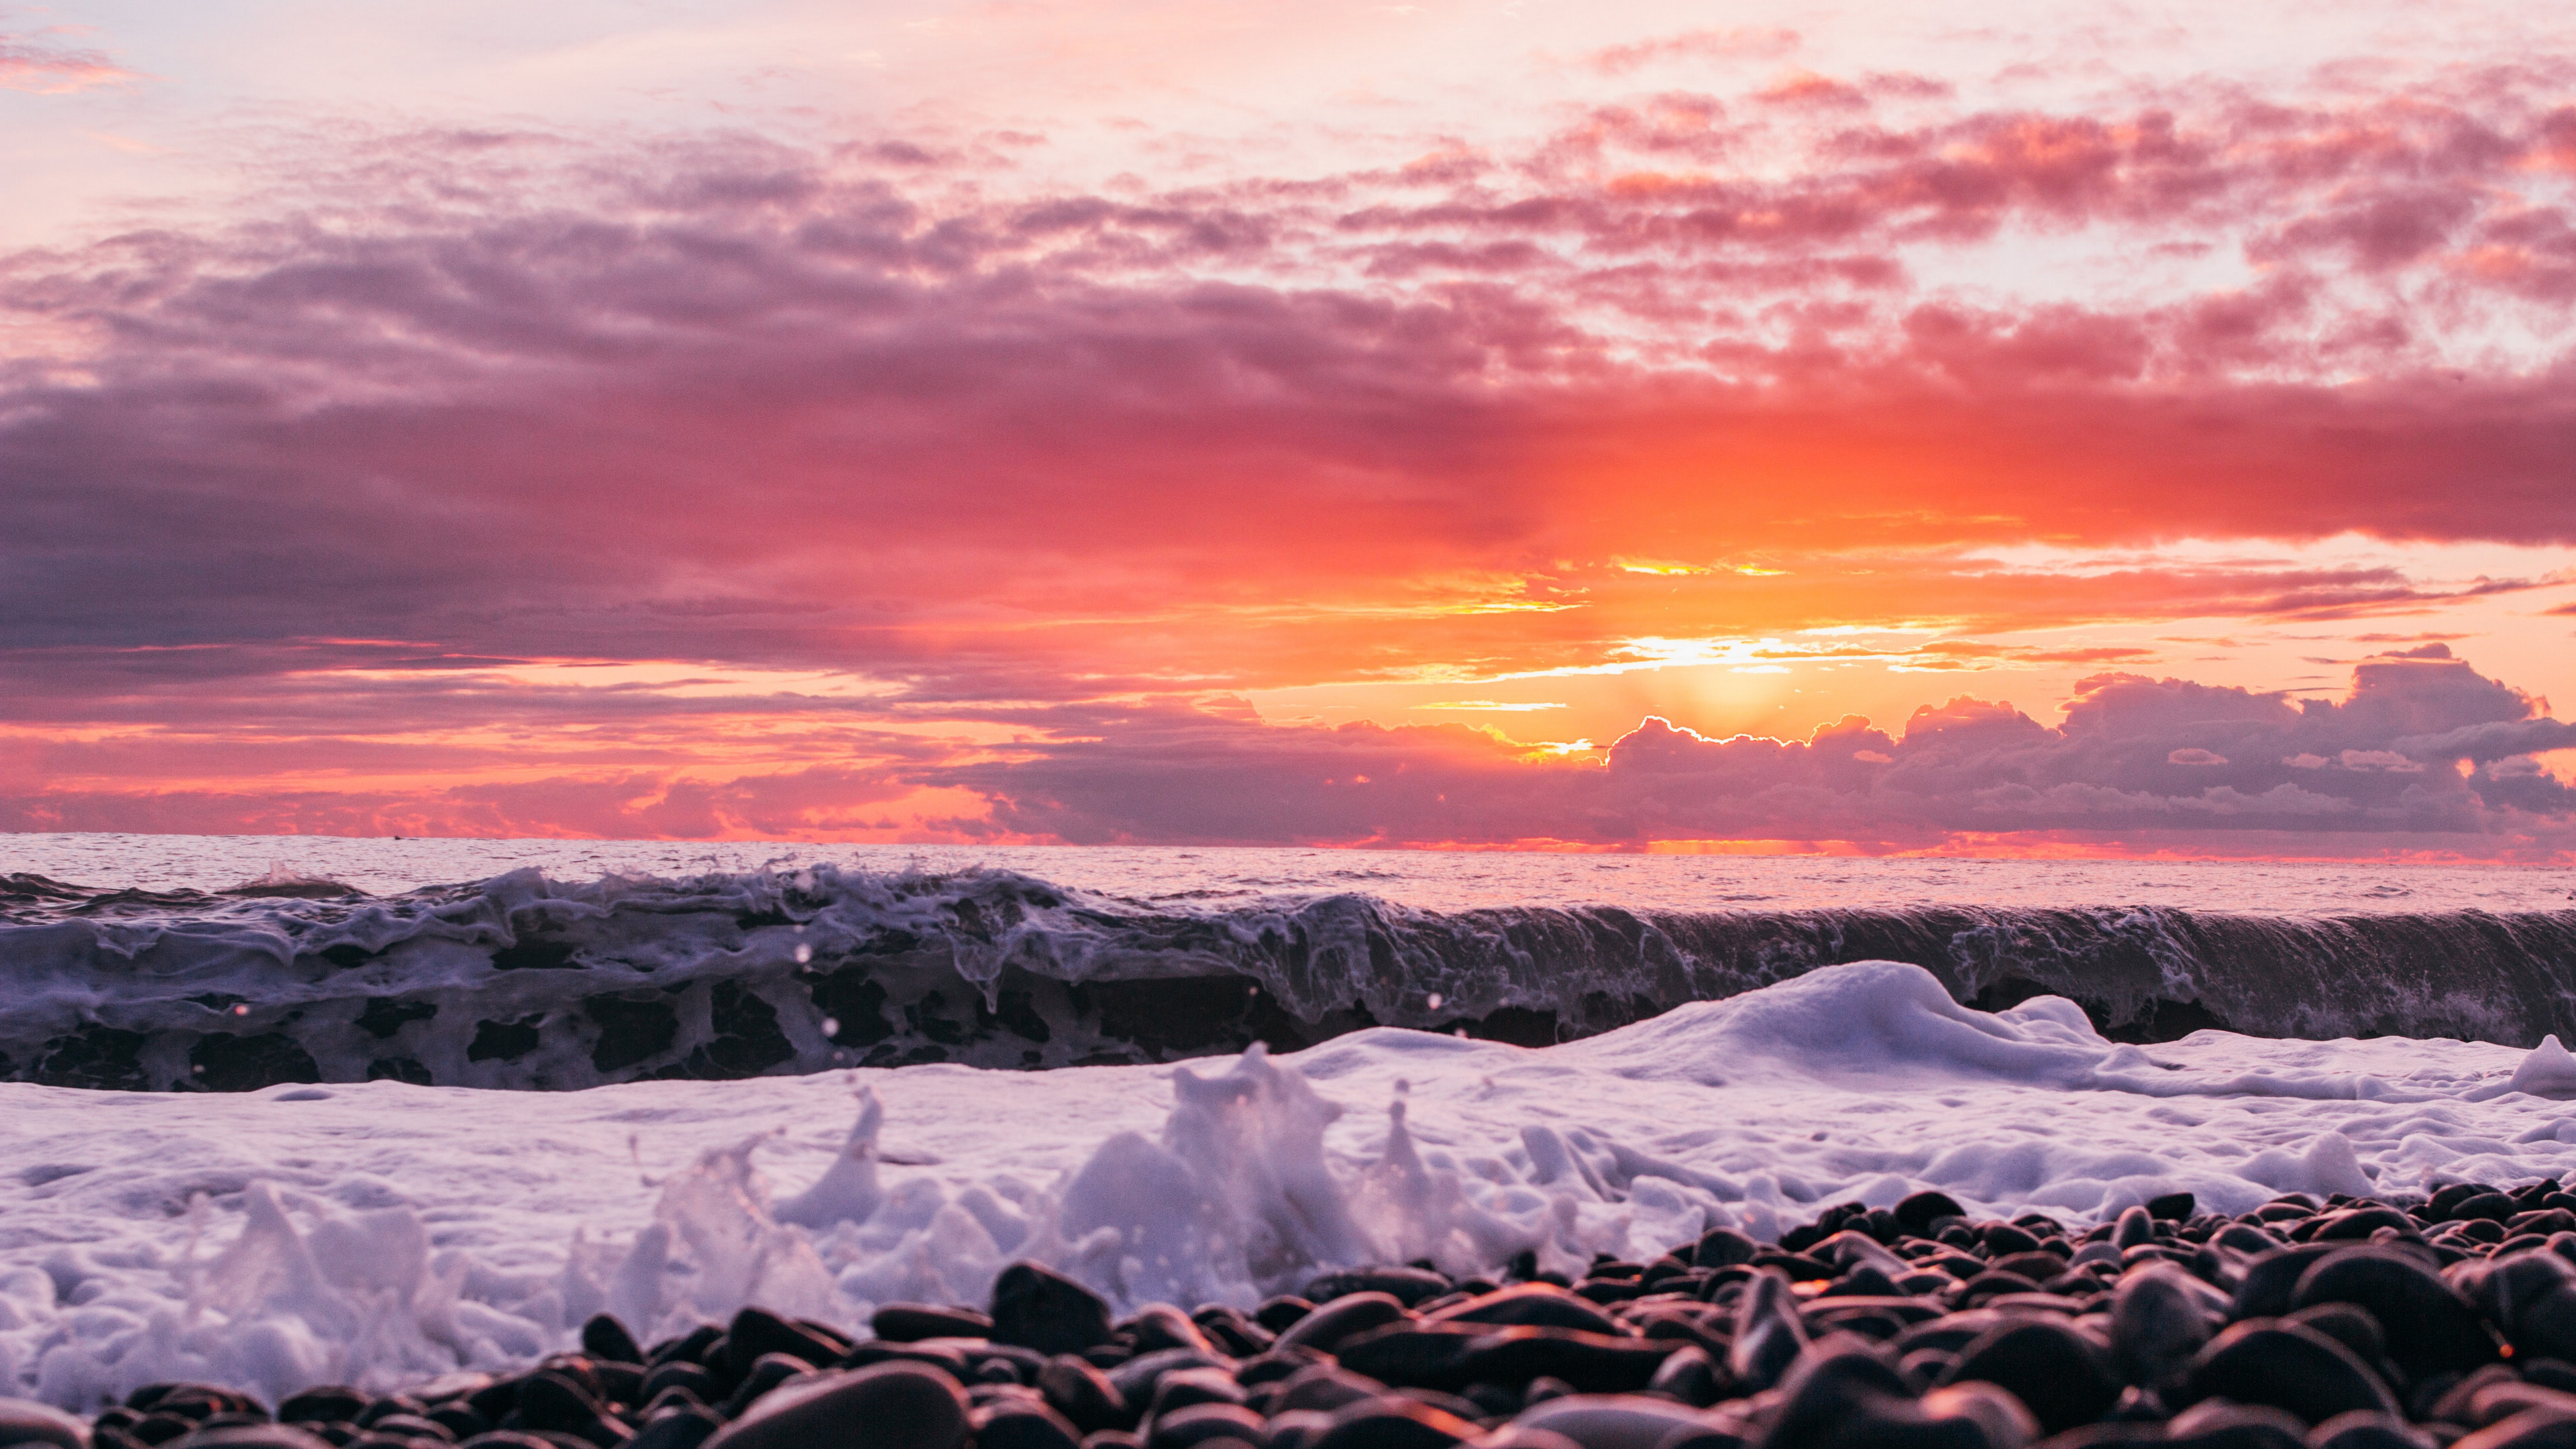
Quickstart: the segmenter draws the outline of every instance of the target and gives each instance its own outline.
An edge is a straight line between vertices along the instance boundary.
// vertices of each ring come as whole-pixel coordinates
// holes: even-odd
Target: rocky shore
[[[270,1407],[218,1386],[152,1385],[85,1421],[26,1401],[0,1401],[0,1446],[316,1449],[799,1449],[1447,1449],[2018,1449],[2152,1443],[2206,1449],[2553,1449],[2576,1444],[2576,1196],[2547,1180],[2509,1189],[2463,1182],[2419,1202],[2288,1195],[2237,1217],[2201,1213],[2180,1193],[2082,1228],[2043,1217],[1973,1221],[1942,1193],[1922,1192],[1889,1208],[1838,1205],[1771,1245],[1719,1228],[1650,1262],[1594,1261],[1580,1279],[1541,1270],[1530,1256],[1463,1280],[1414,1264],[1333,1273],[1255,1307],[1152,1305],[1121,1321],[1082,1284],[1027,1262],[1005,1270],[986,1306],[883,1306],[862,1336],[754,1308],[646,1349],[613,1317],[589,1320],[580,1347],[507,1377],[460,1375],[389,1392],[318,1386]]]

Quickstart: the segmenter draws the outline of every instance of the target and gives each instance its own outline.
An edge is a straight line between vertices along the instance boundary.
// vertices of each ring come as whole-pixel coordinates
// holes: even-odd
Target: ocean
[[[276,1395],[330,1379],[381,1385],[535,1361],[604,1307],[648,1333],[724,1316],[747,1301],[841,1323],[891,1301],[979,1303],[1004,1264],[1027,1258],[1078,1276],[1118,1304],[1254,1302],[1333,1267],[1423,1259],[1460,1273],[1524,1250],[1555,1266],[1655,1252],[1719,1225],[1768,1241],[1827,1204],[1947,1190],[1976,1213],[2090,1222],[2170,1191],[2237,1213],[2284,1191],[2405,1197],[2454,1181],[2521,1182],[2576,1172],[2576,1061],[2559,1048],[2576,1006],[2576,871],[2335,865],[0,836],[0,1383],[71,1408],[182,1377]]]

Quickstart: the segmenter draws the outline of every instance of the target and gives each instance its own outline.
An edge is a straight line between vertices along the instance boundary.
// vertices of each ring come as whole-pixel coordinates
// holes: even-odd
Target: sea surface
[[[2140,861],[1225,848],[871,846],[748,843],[0,833],[0,874],[33,873],[93,887],[217,891],[273,875],[333,880],[379,895],[474,881],[529,867],[565,883],[616,875],[673,878],[830,864],[861,871],[953,873],[987,866],[1077,889],[1149,903],[1246,902],[1357,892],[1428,912],[1516,906],[1604,905],[1667,910],[1863,908],[1934,904],[2043,907],[2134,905],[2255,913],[2536,911],[2576,909],[2576,867],[2462,866],[2328,862]]]
[[[2330,866],[1459,855],[1290,851],[982,850],[0,836],[0,1300],[0,1390],[87,1410],[153,1382],[211,1381],[275,1398],[319,1381],[390,1387],[449,1372],[505,1370],[565,1349],[596,1310],[659,1337],[751,1304],[847,1324],[888,1302],[979,1303],[1009,1261],[1049,1263],[1130,1309],[1151,1301],[1253,1303],[1336,1267],[1424,1259],[1468,1273],[1527,1250],[1551,1268],[1654,1254],[1721,1224],[1769,1240],[1830,1204],[1947,1190],[1978,1216],[2043,1212],[2077,1224],[2177,1190],[2234,1213],[2287,1191],[2407,1198],[2455,1181],[2576,1183],[2576,1060],[2559,1045],[2576,965],[2569,871]]]
[[[1039,1069],[1297,1048],[1387,1024],[1533,1046],[1569,1041],[1853,960],[1899,960],[1926,968],[1959,1002],[1995,1009],[2041,993],[2077,1000],[2109,1039],[2150,1043],[2213,1027],[2272,1037],[2447,1037],[2529,1047],[2553,1031],[2576,1040],[2576,870],[2364,865],[1173,849],[839,847],[602,842],[0,835],[0,1078],[99,1088],[244,1090],[289,1083],[366,1081],[541,1089],[936,1063]]]

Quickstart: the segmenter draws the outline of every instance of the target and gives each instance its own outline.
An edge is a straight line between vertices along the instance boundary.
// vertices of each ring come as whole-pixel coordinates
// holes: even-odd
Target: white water
[[[981,1301],[994,1271],[1016,1255],[1063,1265],[1121,1300],[1251,1301],[1328,1267],[1426,1256],[1465,1269],[1527,1246],[1563,1266],[1598,1250],[1648,1256],[1722,1221],[1767,1237],[1837,1200],[1883,1203],[1937,1185],[1984,1211],[2091,1218],[2178,1187],[2233,1212],[2286,1190],[2404,1193],[2463,1178],[2510,1183],[2576,1171],[2576,1123],[2553,1093],[2576,1090],[2566,1054],[2445,1041],[2283,1042],[2211,1033],[2148,1049],[2104,1043],[2069,1003],[2045,997],[1992,1017],[1958,1007],[1919,969],[1866,962],[1541,1051],[1379,1028],[1284,1058],[1018,1074],[939,1066],[715,1083],[651,1082],[548,1095],[377,1083],[179,1096],[0,1084],[0,1383],[76,1408],[158,1379],[213,1379],[273,1397],[317,1380],[390,1383],[456,1368],[497,1368],[563,1345],[584,1314],[608,1305],[649,1333],[756,1301],[853,1324],[885,1300]]]

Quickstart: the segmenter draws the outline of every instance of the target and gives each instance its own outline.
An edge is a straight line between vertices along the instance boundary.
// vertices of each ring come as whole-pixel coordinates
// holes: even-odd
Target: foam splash
[[[850,1324],[889,1301],[982,1302],[1003,1265],[1024,1257],[1081,1277],[1126,1311],[1154,1301],[1252,1303],[1337,1268],[1427,1258],[1453,1273],[1491,1267],[1524,1250],[1569,1271],[1601,1252],[1637,1259],[1724,1224],[1768,1241],[1830,1200],[1887,1203],[1938,1186],[1982,1212],[2100,1216],[2177,1188],[2217,1210],[2243,1211],[2284,1189],[2404,1195],[2450,1180],[2576,1174],[2576,1149],[2558,1134],[2558,1056],[2430,1042],[2263,1043],[2213,1033],[2151,1054],[2101,1039],[2070,1002],[2041,998],[1993,1015],[1957,1007],[1920,968],[1881,961],[1823,972],[1729,1002],[1694,1006],[1595,1040],[1537,1051],[1384,1028],[1285,1059],[1256,1048],[1218,1069],[1081,1071],[1049,1077],[1048,1109],[999,1126],[1003,1087],[1033,1078],[941,1068],[864,1083],[842,1142],[795,1191],[773,1191],[760,1163],[789,1149],[778,1132],[745,1130],[789,1097],[741,1098],[752,1085],[606,1088],[587,1139],[539,1110],[595,1094],[498,1098],[530,1114],[510,1132],[517,1193],[541,1194],[562,1155],[582,1145],[606,1160],[637,1123],[703,1115],[720,1138],[645,1187],[650,1214],[602,1207],[565,1242],[509,1237],[506,1223],[374,1178],[383,1206],[351,1206],[348,1178],[292,1185],[286,1159],[343,1150],[378,1128],[370,1114],[321,1117],[300,1136],[278,1114],[335,1111],[327,1093],[217,1099],[113,1096],[7,1086],[17,1107],[79,1113],[86,1134],[104,1141],[163,1103],[213,1122],[229,1107],[276,1165],[152,1228],[155,1201],[126,1186],[123,1219],[18,1216],[36,1234],[87,1234],[91,1244],[42,1247],[28,1234],[0,1245],[0,1380],[65,1408],[86,1409],[147,1383],[184,1379],[229,1384],[270,1398],[325,1380],[382,1388],[456,1371],[504,1369],[566,1346],[589,1313],[609,1310],[650,1337],[725,1317],[745,1303]],[[898,1172],[885,1093],[901,1087],[913,1112],[990,1135],[970,1164]],[[1041,1183],[1010,1166],[1149,1086],[1169,1092],[1159,1126],[1104,1131]],[[0,1178],[56,1193],[108,1171],[0,1152]],[[384,1103],[455,1112],[451,1096],[387,1084]],[[156,1137],[185,1173],[204,1144]],[[425,1179],[468,1161],[429,1153],[415,1169]]]

